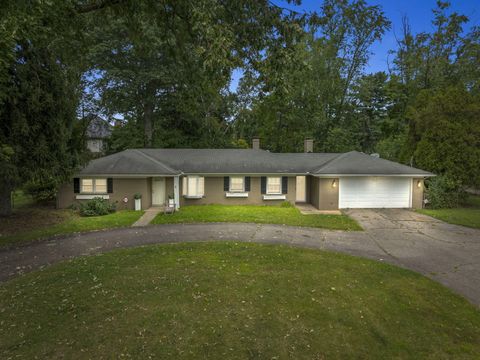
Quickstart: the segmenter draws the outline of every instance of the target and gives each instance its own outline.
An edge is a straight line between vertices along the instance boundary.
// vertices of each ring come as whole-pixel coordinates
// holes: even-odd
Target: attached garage
[[[358,176],[354,177],[340,177],[339,182],[339,208],[408,208],[412,207],[412,202],[411,198],[412,190],[412,178],[408,177],[383,176]]]

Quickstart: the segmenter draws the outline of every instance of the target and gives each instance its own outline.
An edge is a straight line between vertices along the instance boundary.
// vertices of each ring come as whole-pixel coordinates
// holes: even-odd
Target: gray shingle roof
[[[111,135],[112,131],[111,126],[107,121],[95,115],[93,115],[87,119],[88,123],[86,130],[86,137],[90,139],[102,139],[107,138]]]
[[[272,153],[264,150],[242,149],[129,149],[116,154],[100,158],[92,161],[81,171],[79,175],[176,175],[181,173],[190,174],[298,174],[327,175],[359,175],[363,174],[380,175],[408,175],[431,176],[431,173],[404,165],[357,152],[340,153]]]
[[[103,174],[108,175],[176,175],[182,172],[170,168],[166,165],[159,162],[149,157],[140,151],[136,150],[126,150],[115,154],[99,158],[91,161],[85,168],[80,171],[79,175],[99,175]]]
[[[395,162],[384,159],[371,156],[360,152],[352,151],[338,156],[331,161],[312,171],[312,173],[320,175],[336,174],[351,175],[362,175],[366,174],[371,175],[415,175],[430,176],[435,175],[429,172]]]

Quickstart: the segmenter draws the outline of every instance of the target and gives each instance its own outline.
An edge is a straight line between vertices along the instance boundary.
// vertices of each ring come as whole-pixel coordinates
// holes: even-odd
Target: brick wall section
[[[415,178],[413,179],[412,188],[412,207],[415,209],[419,209],[423,208],[424,184],[424,180],[421,178]],[[420,187],[417,186],[418,181],[420,181]]]
[[[113,178],[113,193],[109,194],[110,202],[117,202],[117,210],[125,209],[134,210],[134,194],[138,193],[142,194],[142,209],[148,209],[151,205],[151,178]],[[62,186],[57,195],[57,208],[67,208],[73,204],[88,201],[86,200],[77,200],[73,188],[73,179],[71,182]],[[122,201],[125,197],[129,198],[127,204]],[[172,189],[173,187],[173,181],[172,183]]]
[[[339,178],[319,178],[319,209],[324,210],[338,210],[339,206]],[[337,185],[333,188],[332,184],[335,179]]]
[[[182,196],[180,196],[180,206],[191,205],[220,204],[229,205],[277,205],[284,201],[282,200],[263,200],[261,192],[261,177],[251,176],[251,186],[248,198],[229,198],[225,197],[224,184],[224,176],[205,177],[204,188],[204,197],[200,199],[187,199]],[[291,175],[288,179],[288,193],[286,194],[286,200],[294,204],[296,195],[296,177]],[[180,195],[182,194],[182,182],[180,179]]]

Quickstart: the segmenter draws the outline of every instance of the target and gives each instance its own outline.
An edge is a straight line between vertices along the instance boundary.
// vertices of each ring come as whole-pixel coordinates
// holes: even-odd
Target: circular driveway
[[[356,232],[334,231],[313,228],[260,224],[229,223],[187,224],[158,225],[143,227],[118,229],[78,234],[31,244],[12,249],[0,250],[0,281],[5,281],[25,272],[35,270],[60,261],[80,256],[97,254],[115,249],[153,244],[192,241],[240,241],[290,245],[336,251],[386,262],[416,271],[436,280],[480,306],[480,230],[447,224],[424,215],[407,210],[349,210],[348,214],[359,222],[366,231]]]

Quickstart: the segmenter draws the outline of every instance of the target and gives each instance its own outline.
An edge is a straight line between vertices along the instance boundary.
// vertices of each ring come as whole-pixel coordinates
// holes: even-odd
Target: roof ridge
[[[315,173],[319,172],[322,168],[334,161],[342,158],[348,154],[353,152],[355,151],[351,151],[349,152],[337,154],[339,155],[327,161],[318,168],[313,171],[311,171],[311,173]]]
[[[137,149],[129,149],[127,150],[133,151],[141,155],[147,159],[155,163],[164,167],[168,170],[172,172],[182,173],[182,171],[175,169],[174,169],[163,163],[144,153],[144,152]]]

